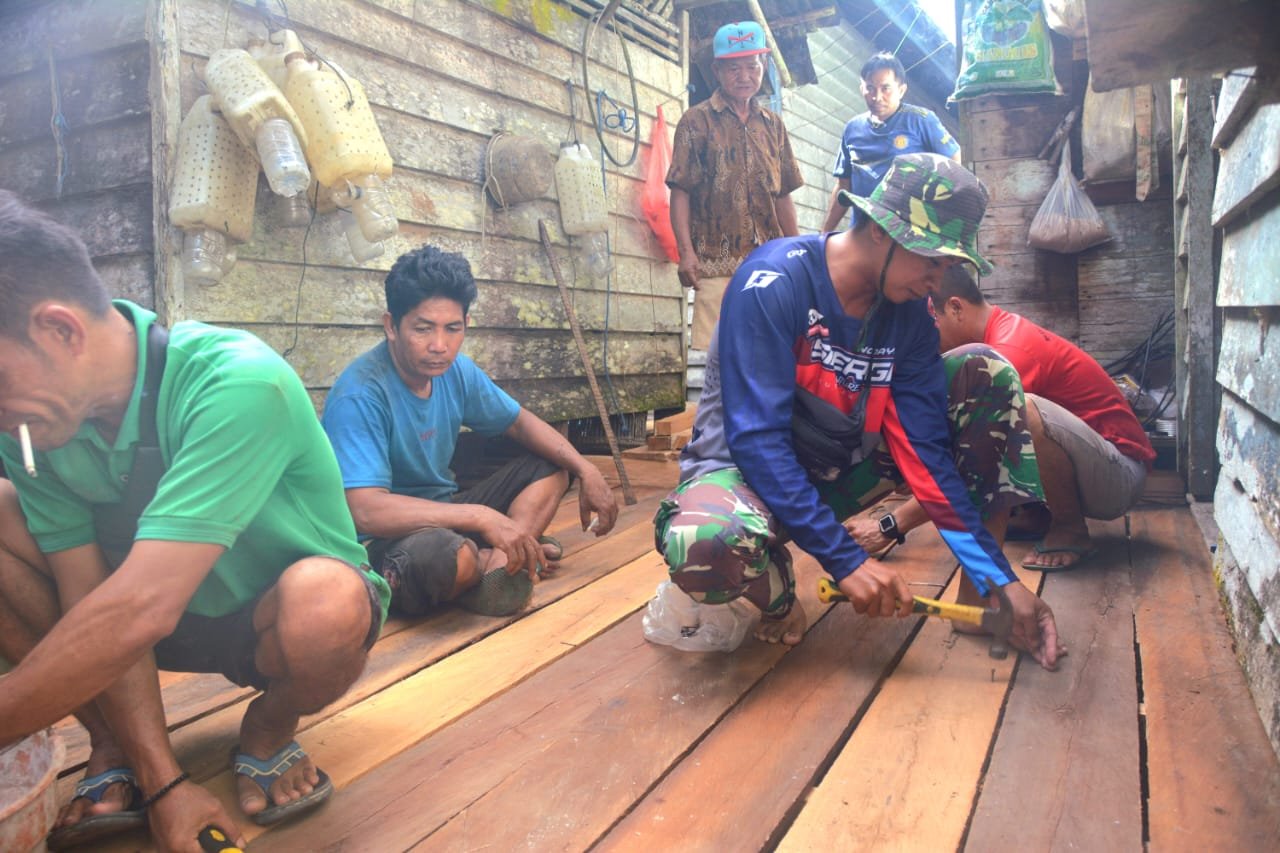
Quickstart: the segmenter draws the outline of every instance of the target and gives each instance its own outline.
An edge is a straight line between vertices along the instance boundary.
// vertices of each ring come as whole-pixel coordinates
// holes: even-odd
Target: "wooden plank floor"
[[[1234,657],[1212,576],[1210,556],[1187,508],[1156,501],[1137,507],[1129,520],[1092,525],[1100,552],[1086,570],[1054,575],[1022,574],[1054,608],[1070,652],[1055,674],[1024,660],[992,661],[981,638],[955,634],[938,619],[872,620],[816,601],[817,565],[797,552],[799,591],[810,625],[804,644],[792,650],[748,640],[733,654],[688,654],[643,641],[641,611],[666,570],[652,548],[652,514],[677,477],[674,462],[631,460],[626,465],[639,502],[624,509],[617,531],[600,541],[577,531],[576,494],[568,495],[552,527],[567,547],[561,576],[538,585],[531,608],[516,617],[495,620],[449,608],[423,621],[390,621],[357,685],[339,703],[304,720],[299,739],[339,786],[331,802],[307,819],[266,831],[246,823],[251,850],[832,850],[1275,850],[1280,844],[1280,772]],[[163,690],[175,748],[184,767],[236,811],[227,759],[245,703],[253,695],[213,677],[165,674]],[[955,562],[931,528],[914,532],[890,559],[921,592],[934,595],[956,582]],[[67,797],[88,751],[80,728],[69,720],[59,728],[71,748],[59,789]],[[112,851],[152,850],[141,832],[102,847]],[[1006,551],[1017,564],[1028,545],[1012,542]],[[611,458],[595,460],[617,486]]]

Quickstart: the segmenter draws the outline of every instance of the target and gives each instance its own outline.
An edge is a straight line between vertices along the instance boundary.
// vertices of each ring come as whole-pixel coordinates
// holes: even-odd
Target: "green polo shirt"
[[[170,330],[165,369],[157,401],[157,435],[166,470],[154,497],[139,520],[137,539],[216,544],[227,548],[198,589],[186,610],[205,616],[219,616],[238,610],[274,583],[286,567],[307,556],[328,555],[360,567],[367,559],[349,512],[336,459],[298,375],[275,351],[249,333],[182,321]],[[147,346],[138,347],[137,382],[115,442],[108,444],[94,426],[86,422],[68,445],[36,455],[37,479],[25,475],[17,442],[9,435],[0,436],[0,456],[16,488],[30,532],[46,554],[95,542],[91,504],[120,501],[138,438],[139,403]],[[133,322],[140,342],[145,342],[156,314],[120,299],[114,306]],[[391,592],[379,574],[365,572],[378,591],[384,620]]]

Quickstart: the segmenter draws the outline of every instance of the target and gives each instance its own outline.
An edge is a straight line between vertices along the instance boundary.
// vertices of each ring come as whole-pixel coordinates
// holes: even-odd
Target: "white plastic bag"
[[[1063,145],[1058,175],[1030,226],[1028,244],[1034,247],[1065,254],[1076,253],[1111,239],[1105,223],[1089,198],[1076,181],[1071,171],[1070,143]]]
[[[642,620],[644,637],[651,643],[671,646],[684,651],[732,651],[740,645],[755,622],[756,610],[748,603],[739,599],[723,605],[707,605],[696,602],[669,580],[659,584]]]

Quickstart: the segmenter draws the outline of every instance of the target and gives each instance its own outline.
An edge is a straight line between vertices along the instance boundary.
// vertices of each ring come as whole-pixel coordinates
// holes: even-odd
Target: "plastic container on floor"
[[[65,757],[64,746],[53,730],[43,730],[0,749],[0,850],[16,853],[32,853],[46,850],[45,839],[59,813],[55,781]]]
[[[756,609],[741,599],[722,605],[707,605],[696,602],[669,580],[658,585],[654,598],[650,600],[642,621],[644,637],[655,644],[668,645],[684,651],[732,651],[739,647],[756,621]]]

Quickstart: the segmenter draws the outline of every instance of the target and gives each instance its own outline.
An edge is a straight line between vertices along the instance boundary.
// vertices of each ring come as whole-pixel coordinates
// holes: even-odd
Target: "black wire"
[[[586,100],[591,113],[597,137],[603,152],[614,165],[620,168],[626,168],[634,162],[638,153],[639,143],[639,121],[634,122],[630,136],[632,143],[630,155],[623,161],[614,155],[606,143],[604,136],[604,120],[592,99],[592,93],[589,76],[589,50],[597,26],[600,22],[600,15],[596,14],[585,29],[582,50],[583,74],[583,87],[587,94]],[[631,104],[633,116],[638,114],[638,96],[636,80],[625,38],[615,29],[612,20],[604,22],[620,43],[631,89]]]
[[[293,320],[294,334],[293,341],[281,354],[286,360],[294,351],[299,341],[300,327],[299,323],[302,288],[307,270],[307,242],[316,218],[317,212],[316,206],[312,205],[310,219],[304,234],[301,249],[301,272],[298,281],[295,302],[295,315]],[[318,195],[316,201],[318,205],[319,200]]]

